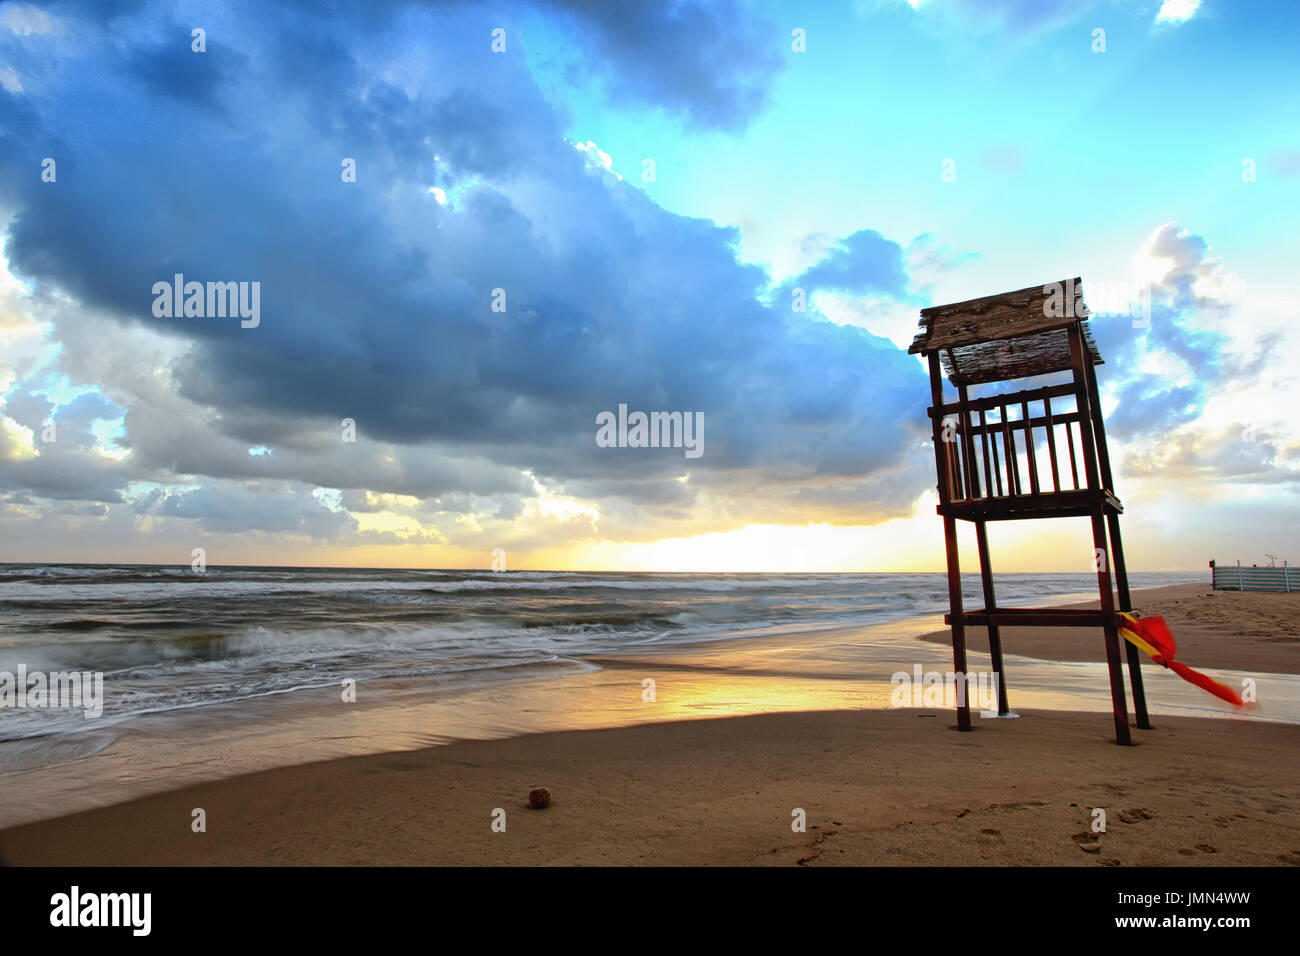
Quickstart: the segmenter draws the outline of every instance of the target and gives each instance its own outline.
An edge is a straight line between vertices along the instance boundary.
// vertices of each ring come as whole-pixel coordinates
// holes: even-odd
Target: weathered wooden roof
[[[925,355],[938,351],[949,379],[957,386],[1008,380],[1064,370],[1071,366],[1067,328],[1078,322],[1092,364],[1103,363],[1085,322],[1089,315],[1083,300],[1081,279],[1076,278],[921,310],[920,330],[908,351]]]

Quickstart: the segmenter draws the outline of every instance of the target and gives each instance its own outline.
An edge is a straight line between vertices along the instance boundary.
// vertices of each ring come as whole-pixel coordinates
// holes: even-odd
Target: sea
[[[0,706],[0,742],[73,735],[155,714],[390,678],[454,680],[488,675],[506,681],[538,664],[625,652],[645,653],[700,641],[739,641],[768,635],[873,625],[947,610],[947,577],[941,573],[802,574],[637,573],[250,567],[174,567],[138,565],[0,564],[0,683],[6,674],[74,672],[103,674],[102,713],[94,721],[72,708]],[[1096,578],[1091,574],[1026,573],[995,576],[1003,606],[1062,603],[1094,597]],[[1204,582],[1205,572],[1132,573],[1133,588]],[[962,576],[968,606],[982,603],[978,575]]]

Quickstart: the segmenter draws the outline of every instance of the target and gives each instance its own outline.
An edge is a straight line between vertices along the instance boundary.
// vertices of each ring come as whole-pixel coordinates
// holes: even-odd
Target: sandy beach
[[[1093,716],[1032,713],[1017,721],[985,721],[971,735],[952,731],[950,717],[908,710],[765,715],[540,735],[322,762],[229,779],[3,832],[0,845],[9,864],[124,865],[535,865],[539,864],[862,865],[1300,865],[1299,764],[1277,758],[1300,744],[1300,727],[1170,718],[1127,750],[1112,745]],[[528,788],[545,785],[555,793],[550,809],[528,810]],[[195,807],[206,810],[207,833],[190,832]],[[1092,833],[1093,807],[1106,810],[1106,832]],[[790,829],[796,808],[806,811],[806,833]],[[497,808],[504,811],[505,833],[490,828]]]
[[[452,699],[348,713],[354,730],[373,718],[374,731],[347,746],[398,751],[322,759],[321,739],[341,737],[337,711],[322,703],[313,734],[284,739],[274,759],[251,735],[198,726],[170,758],[169,785],[140,770],[125,784],[116,775],[125,760],[137,766],[158,740],[128,738],[101,754],[20,775],[32,795],[61,793],[72,779],[105,778],[96,807],[39,819],[0,831],[0,857],[14,865],[457,864],[956,865],[1300,865],[1299,763],[1287,758],[1300,743],[1293,678],[1298,658],[1295,642],[1274,639],[1291,595],[1232,595],[1210,607],[1191,586],[1142,593],[1142,610],[1165,612],[1181,641],[1199,625],[1206,636],[1186,643],[1188,661],[1207,668],[1257,661],[1263,687],[1285,702],[1277,720],[1187,717],[1176,693],[1199,705],[1195,689],[1150,667],[1155,729],[1138,734],[1136,748],[1115,747],[1100,667],[1011,658],[1007,671],[1019,720],[978,720],[973,734],[956,733],[951,709],[891,709],[882,646],[904,667],[909,645],[928,668],[942,662],[946,649],[885,628],[705,644],[668,653],[593,658],[599,670],[466,694]],[[1032,690],[1036,669],[1054,675],[1053,667],[1079,668],[1091,692],[1086,712],[1035,707],[1042,700],[1073,700]],[[1056,634],[1017,629],[1010,650],[1062,648]],[[547,810],[528,810],[527,793],[534,785],[551,787],[555,800]],[[1243,623],[1239,648],[1223,630],[1222,612]],[[248,773],[254,767],[290,761],[286,749],[312,762]],[[658,701],[648,706],[640,694],[647,676],[658,682]],[[1106,832],[1093,833],[1094,807],[1105,810]],[[205,811],[206,833],[192,831],[194,809]],[[790,829],[797,808],[806,812],[806,831]],[[478,725],[453,724],[455,714],[477,713]],[[435,742],[426,729],[436,723],[445,729]],[[1089,660],[1081,638],[1075,660]],[[262,723],[282,725],[268,709]]]

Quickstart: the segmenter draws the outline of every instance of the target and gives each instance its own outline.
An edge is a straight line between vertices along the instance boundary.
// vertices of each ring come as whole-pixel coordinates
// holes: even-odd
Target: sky
[[[1200,570],[1208,562],[1300,560],[1300,393],[1292,231],[1300,216],[1300,89],[1294,66],[1300,6],[1240,0],[865,0],[811,5],[740,0],[318,3],[141,3],[0,3],[0,561],[190,563],[197,547],[209,564],[709,571],[940,571],[944,564],[922,362],[907,353],[922,308],[1081,275],[1103,364],[1098,369],[1130,570]],[[1093,550],[1085,520],[1001,523],[990,531],[995,570],[1091,571]],[[699,448],[609,446],[597,423],[621,407],[700,421]],[[170,285],[244,282],[246,314],[175,314]],[[963,529],[963,566],[973,566],[974,540]]]

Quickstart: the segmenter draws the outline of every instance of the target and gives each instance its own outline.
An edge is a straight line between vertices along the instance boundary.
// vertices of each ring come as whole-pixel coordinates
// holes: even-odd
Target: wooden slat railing
[[[1076,398],[1072,385],[1061,385],[968,400],[963,411],[962,403],[945,404],[939,431],[952,439],[944,442],[945,490],[950,501],[960,502],[992,498],[1027,496],[1081,490],[1078,443],[1084,439],[1084,423],[1078,409],[1053,408],[1051,398]],[[1048,476],[1041,471],[1040,447],[1045,447]],[[1069,456],[1069,486],[1064,484],[1063,461]],[[1030,405],[1041,401],[1041,415]],[[927,411],[935,416],[935,407]]]

